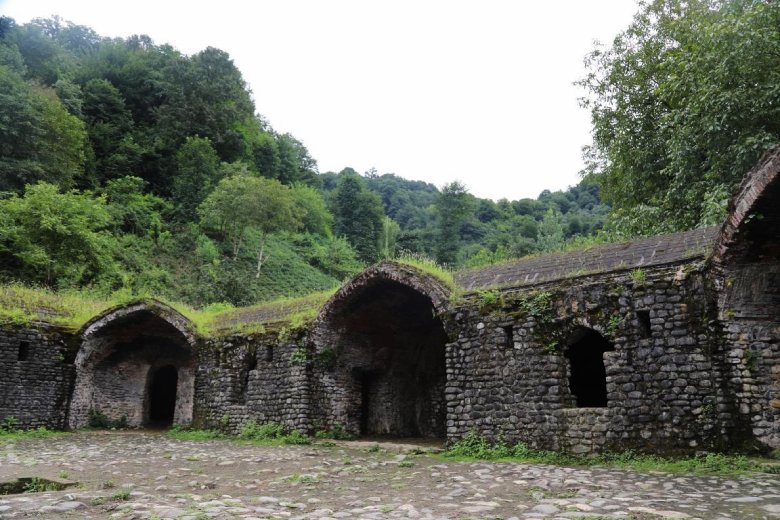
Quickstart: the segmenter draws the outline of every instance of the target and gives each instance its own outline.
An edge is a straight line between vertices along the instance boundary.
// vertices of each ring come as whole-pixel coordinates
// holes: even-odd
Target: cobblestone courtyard
[[[83,432],[50,439],[35,439],[0,445],[0,482],[31,476],[73,480],[80,484],[65,490],[0,496],[0,518],[107,518],[130,519],[163,518],[279,518],[286,519],[363,518],[378,519],[393,518],[516,519],[533,518],[627,518],[638,519],[669,518],[733,519],[780,518],[780,477],[762,474],[730,478],[675,475],[592,468],[587,469],[525,464],[452,462],[406,452],[398,446],[356,442],[327,445],[267,447],[223,441],[180,441],[155,432]]]

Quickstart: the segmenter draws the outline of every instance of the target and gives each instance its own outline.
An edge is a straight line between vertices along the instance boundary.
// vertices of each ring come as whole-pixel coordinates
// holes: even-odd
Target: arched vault
[[[435,278],[414,267],[392,262],[383,262],[368,269],[343,286],[324,306],[315,322],[312,336],[318,353],[330,349],[336,358],[326,378],[334,388],[323,407],[330,410],[329,417],[352,433],[367,436],[387,435],[399,437],[444,437],[446,429],[446,408],[444,392],[446,384],[445,349],[448,339],[440,315],[446,310],[449,293],[447,288]]]
[[[76,380],[69,410],[69,426],[82,427],[89,424],[90,418],[99,413],[113,421],[126,421],[129,426],[152,425],[151,410],[156,406],[154,390],[161,382],[152,380],[162,367],[172,367],[161,373],[172,374],[175,396],[167,395],[166,400],[175,399],[175,405],[163,423],[185,424],[191,422],[196,358],[194,347],[197,340],[192,323],[176,310],[156,300],[143,300],[110,309],[89,321],[79,332],[81,346],[75,360]]]

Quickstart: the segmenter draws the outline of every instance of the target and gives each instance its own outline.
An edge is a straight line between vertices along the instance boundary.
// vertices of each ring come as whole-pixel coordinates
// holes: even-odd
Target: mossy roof
[[[556,253],[524,258],[500,264],[466,270],[455,273],[455,281],[460,289],[469,292],[487,288],[503,288],[520,287],[587,275],[679,263],[705,257],[711,252],[720,228],[715,226],[700,229],[596,246],[583,250]]]

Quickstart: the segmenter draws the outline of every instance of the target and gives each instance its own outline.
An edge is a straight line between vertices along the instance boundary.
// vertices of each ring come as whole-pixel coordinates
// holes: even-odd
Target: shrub
[[[249,420],[243,426],[238,436],[240,439],[249,440],[269,440],[278,439],[284,436],[284,429],[281,425],[274,423],[259,424],[253,420]]]
[[[329,430],[320,430],[315,433],[315,437],[319,439],[349,440],[353,440],[353,436],[347,432],[344,426],[340,424],[336,424]]]

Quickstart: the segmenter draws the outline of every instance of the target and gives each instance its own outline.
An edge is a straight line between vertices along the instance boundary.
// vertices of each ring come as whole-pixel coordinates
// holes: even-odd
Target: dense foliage
[[[602,187],[604,196],[615,208],[612,225],[623,234],[651,234],[722,222],[726,200],[745,173],[768,147],[780,141],[780,3],[773,0],[654,0],[642,4],[630,27],[616,38],[609,49],[596,49],[587,59],[591,73],[581,82],[589,93],[583,104],[591,109],[594,142],[588,153],[590,177]]]
[[[371,170],[362,175],[350,168],[322,174],[303,143],[290,134],[280,134],[258,113],[242,75],[225,52],[211,47],[188,57],[145,36],[105,39],[90,29],[52,17],[21,25],[0,17],[0,281],[17,281],[57,288],[87,287],[99,294],[151,294],[200,306],[221,301],[242,305],[333,288],[367,264],[387,257],[432,258],[450,267],[471,267],[594,240],[683,229],[721,221],[726,198],[747,169],[780,134],[780,3],[766,0],[656,0],[642,4],[633,24],[606,49],[598,49],[587,57],[591,73],[582,82],[595,127],[587,174],[579,185],[560,192],[543,191],[536,199],[494,201],[476,198],[457,180],[441,187]]]
[[[60,288],[89,287],[103,295],[116,291],[162,296],[200,305],[222,301],[240,305],[332,288],[367,264],[402,253],[427,255],[452,265],[473,265],[539,250],[548,213],[555,216],[560,237],[590,234],[602,225],[606,210],[594,185],[574,188],[566,193],[543,193],[538,200],[492,202],[473,198],[460,183],[449,184],[441,191],[429,184],[371,172],[361,175],[348,167],[340,173],[318,174],[316,161],[293,135],[277,133],[257,111],[241,74],[225,52],[210,47],[189,57],[141,35],[119,40],[101,37],[90,29],[57,19],[37,19],[23,26],[3,17],[0,27],[0,278]]]

